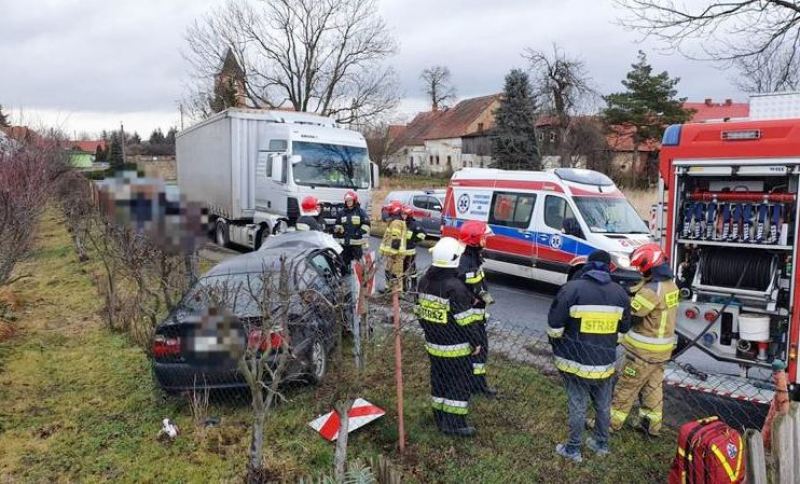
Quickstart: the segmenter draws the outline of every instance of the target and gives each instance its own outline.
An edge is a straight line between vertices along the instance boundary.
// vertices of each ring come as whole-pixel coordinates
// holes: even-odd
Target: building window
[[[482,160],[480,163],[480,168],[484,168],[484,163]]]
[[[540,131],[537,135],[538,141],[541,142],[543,141],[544,137],[543,133],[541,132]]]
[[[434,163],[434,159],[433,155],[430,155],[429,158],[429,162],[432,166]]]
[[[478,123],[477,128],[479,132],[480,132],[484,131],[484,123]]]
[[[550,135],[550,141],[551,143],[555,143],[557,139],[557,136],[555,132],[551,132]]]
[[[448,155],[447,158],[447,162],[448,166],[452,166],[452,160],[451,155]]]
[[[410,158],[409,156],[409,162],[410,166],[413,166],[414,162],[414,159],[412,155]]]
[[[436,155],[436,165],[440,165],[440,156],[438,155]]]

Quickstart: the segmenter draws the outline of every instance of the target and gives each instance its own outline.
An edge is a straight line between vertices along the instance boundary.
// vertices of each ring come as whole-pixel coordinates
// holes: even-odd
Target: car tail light
[[[693,308],[688,308],[686,309],[684,314],[687,319],[696,319],[699,315],[699,310],[695,307],[691,307]]]
[[[153,341],[152,348],[152,355],[156,358],[162,358],[179,355],[181,350],[181,341],[179,337],[168,337],[161,335],[156,335]]]
[[[250,331],[248,338],[248,348],[252,350],[257,348],[260,351],[265,351],[279,348],[283,345],[284,339],[282,333],[278,330],[270,331],[267,335],[263,334],[266,333],[260,329],[254,329]]]
[[[714,310],[710,310],[704,313],[704,319],[708,322],[712,322],[716,320],[718,316],[718,311]]]

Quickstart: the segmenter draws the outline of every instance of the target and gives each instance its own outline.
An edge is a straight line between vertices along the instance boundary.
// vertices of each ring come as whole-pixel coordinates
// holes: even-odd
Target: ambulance
[[[599,172],[584,169],[560,168],[544,171],[508,171],[496,169],[468,168],[457,171],[452,177],[446,194],[442,222],[443,235],[455,237],[461,224],[468,219],[488,222],[494,234],[487,242],[484,267],[488,270],[519,276],[558,285],[564,284],[585,262],[588,255],[595,250],[601,249],[611,253],[613,264],[622,272],[630,267],[629,255],[636,247],[654,240],[647,225],[610,178]]]

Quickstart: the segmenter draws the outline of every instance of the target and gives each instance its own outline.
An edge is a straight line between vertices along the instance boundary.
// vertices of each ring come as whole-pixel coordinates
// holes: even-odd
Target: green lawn
[[[194,428],[189,406],[177,399],[165,399],[153,387],[147,356],[124,336],[105,330],[97,313],[100,305],[92,281],[93,265],[78,265],[60,220],[50,212],[42,224],[36,254],[19,269],[33,275],[14,286],[25,304],[16,323],[18,335],[0,345],[0,481],[105,480],[176,482],[239,481],[244,473],[248,445],[248,402],[244,396],[235,401],[219,394],[208,413],[222,418],[221,426],[209,429]],[[428,360],[417,339],[408,336],[405,355],[407,448],[404,457],[396,453],[396,419],[391,345],[373,347],[368,372],[355,376],[348,356],[321,387],[293,387],[286,390],[287,399],[267,421],[265,464],[275,477],[291,481],[301,476],[331,472],[334,448],[306,425],[311,419],[329,409],[344,383],[387,411],[387,416],[350,435],[351,456],[371,457],[382,453],[402,468],[408,481],[431,482],[663,482],[674,450],[674,434],[652,442],[630,430],[613,438],[614,455],[606,459],[589,458],[577,467],[553,455],[553,446],[566,437],[566,403],[560,384],[531,368],[505,362],[492,367],[494,381],[503,397],[495,401],[480,399],[473,405],[471,420],[479,429],[479,436],[471,440],[451,439],[437,434],[429,411]],[[155,440],[163,417],[174,418],[183,432],[172,445]]]

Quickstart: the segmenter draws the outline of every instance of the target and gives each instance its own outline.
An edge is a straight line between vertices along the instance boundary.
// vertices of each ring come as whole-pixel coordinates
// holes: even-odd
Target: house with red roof
[[[68,141],[64,144],[65,148],[69,153],[71,164],[76,167],[81,168],[90,168],[95,161],[96,150],[99,148],[106,151],[106,141],[102,139],[97,140],[74,140]]]
[[[452,107],[419,113],[412,121],[405,125],[393,125],[389,127],[390,146],[389,167],[398,170],[419,171],[429,173],[445,173],[471,166],[488,166],[492,158],[486,149],[489,133],[494,126],[494,111],[498,108],[500,94],[464,99]]]

